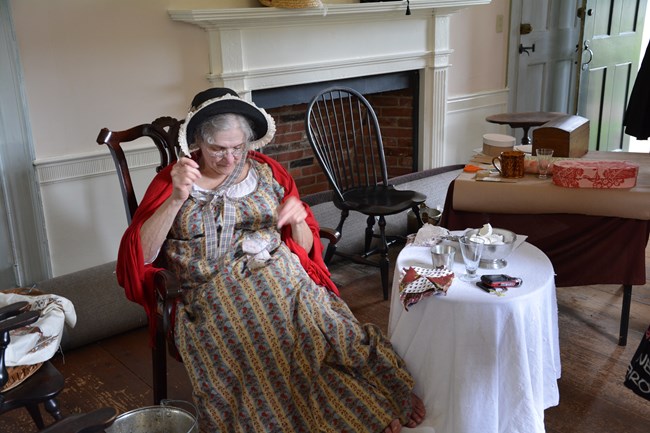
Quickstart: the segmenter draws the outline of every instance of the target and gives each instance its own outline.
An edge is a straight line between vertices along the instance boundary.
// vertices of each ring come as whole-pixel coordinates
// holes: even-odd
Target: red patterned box
[[[637,164],[625,161],[613,161],[563,160],[553,162],[553,183],[559,186],[573,188],[630,188],[635,187],[639,168]]]

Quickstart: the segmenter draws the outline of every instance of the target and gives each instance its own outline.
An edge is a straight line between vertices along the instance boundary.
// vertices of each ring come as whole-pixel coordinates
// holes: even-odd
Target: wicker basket
[[[287,8],[317,8],[323,6],[322,1],[320,0],[258,0],[264,6],[270,7]]]
[[[32,365],[11,367],[7,367],[8,375],[8,381],[3,388],[0,389],[0,392],[5,392],[19,385],[24,381],[34,374],[42,365],[42,363]]]
[[[33,287],[19,287],[17,288],[5,289],[1,291],[2,293],[15,294],[29,296],[37,296],[44,295],[45,293],[38,289]]]

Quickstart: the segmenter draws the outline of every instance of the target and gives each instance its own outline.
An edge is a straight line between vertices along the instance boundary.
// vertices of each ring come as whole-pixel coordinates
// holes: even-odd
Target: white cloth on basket
[[[51,359],[58,349],[62,338],[63,330],[65,324],[71,327],[75,327],[77,316],[72,302],[65,298],[57,295],[49,294],[34,296],[29,296],[17,294],[0,293],[0,308],[17,302],[26,301],[30,304],[30,311],[40,311],[40,318],[32,324],[25,327],[10,331],[10,343],[5,352],[6,365],[10,367],[15,366],[33,365]]]

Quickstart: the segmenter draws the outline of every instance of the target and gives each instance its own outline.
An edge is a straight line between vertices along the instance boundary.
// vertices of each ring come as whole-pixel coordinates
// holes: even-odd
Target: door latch
[[[589,59],[581,64],[581,68],[583,71],[587,71],[589,69],[589,65],[593,59],[594,54],[589,45],[590,41],[585,39],[584,44],[584,51],[589,54]]]
[[[530,56],[530,52],[527,50],[531,50],[533,52],[535,52],[535,44],[531,45],[533,46],[524,47],[523,44],[520,44],[519,47],[519,53],[521,54],[525,53]]]

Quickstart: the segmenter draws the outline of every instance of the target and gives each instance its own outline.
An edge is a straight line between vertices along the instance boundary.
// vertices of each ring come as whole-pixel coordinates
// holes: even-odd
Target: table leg
[[[523,135],[521,143],[523,145],[527,145],[531,143],[531,140],[529,136],[529,131],[530,127],[528,126],[523,126]]]
[[[623,297],[621,314],[620,323],[619,338],[618,345],[622,346],[626,346],[629,322],[629,318],[631,302],[632,289],[632,285],[626,284],[623,287]]]

